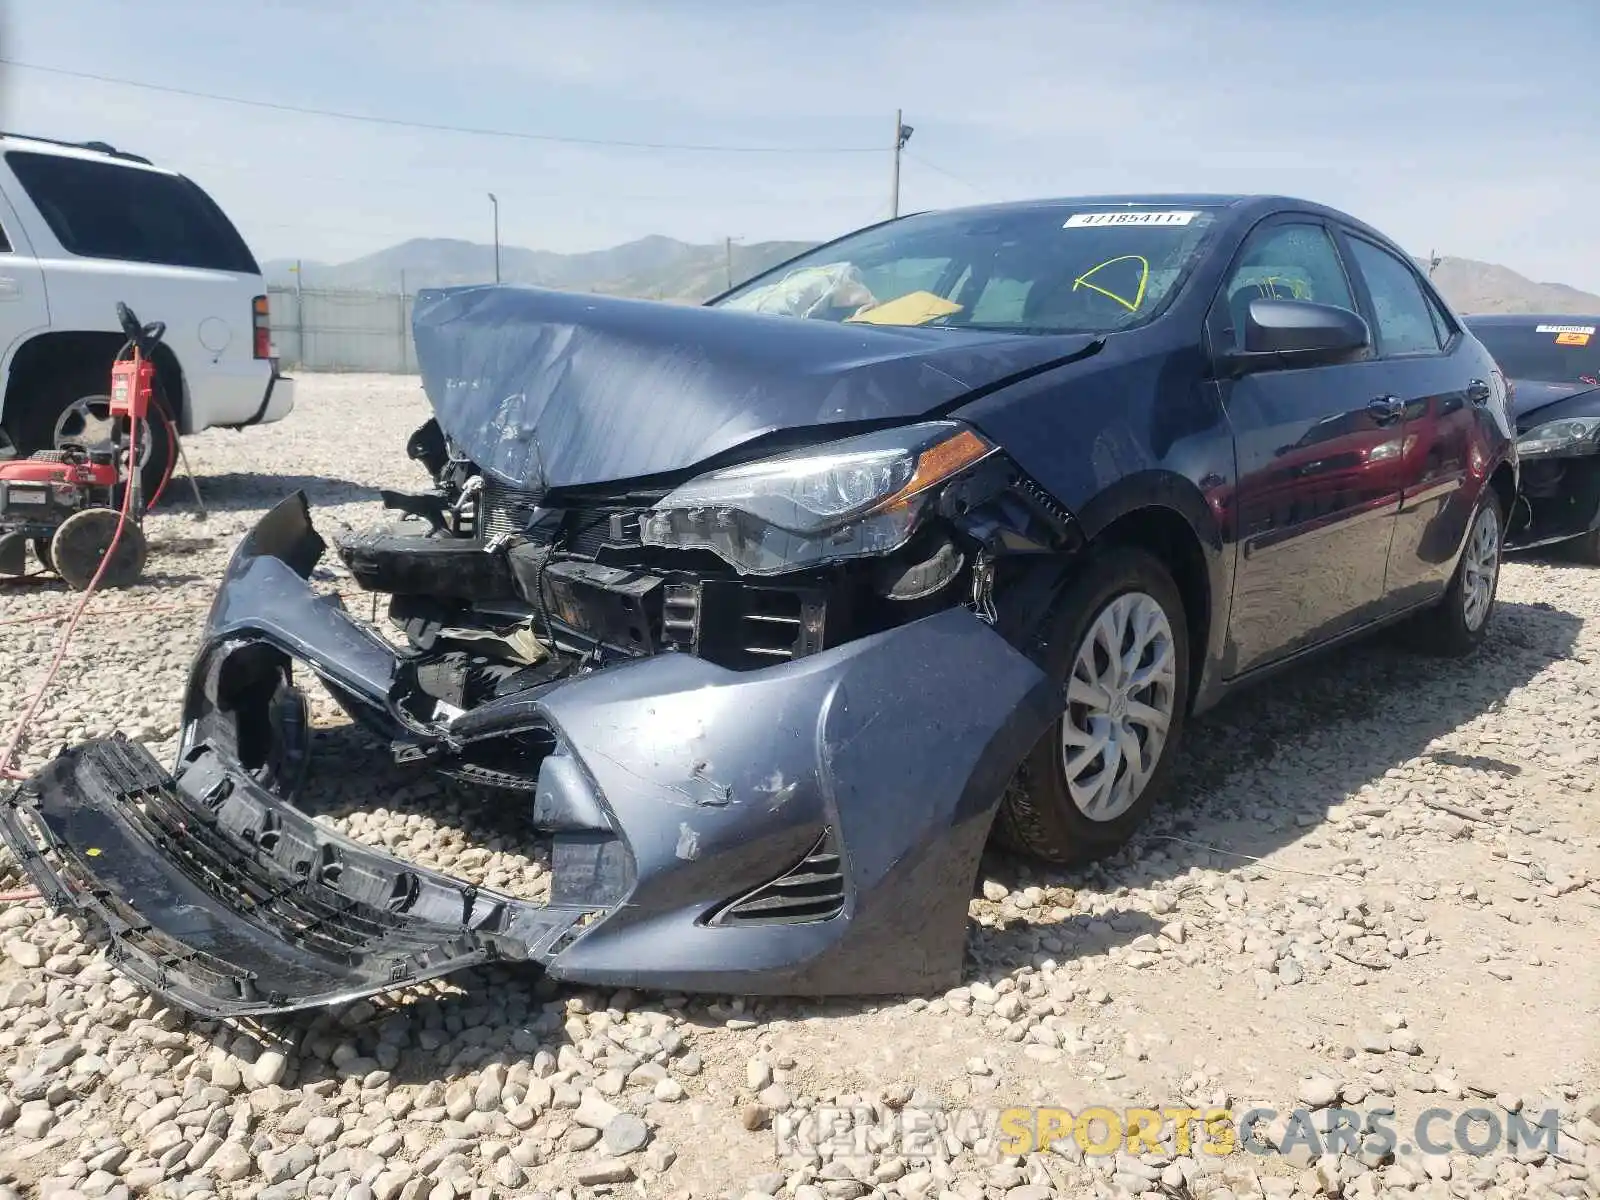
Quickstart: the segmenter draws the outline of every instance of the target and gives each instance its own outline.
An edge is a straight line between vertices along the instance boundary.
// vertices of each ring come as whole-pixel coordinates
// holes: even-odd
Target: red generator
[[[127,433],[128,443],[113,440],[109,450],[93,452],[71,445],[0,463],[0,574],[17,576],[25,573],[27,548],[30,543],[42,565],[58,573],[74,590],[85,590],[99,573],[102,586],[123,587],[138,581],[148,551],[141,524],[144,513],[138,469],[122,469],[137,461],[136,438],[146,429],[154,378],[150,354],[165,332],[162,322],[143,327],[126,305],[118,304],[118,317],[128,341],[111,369],[109,413]],[[119,483],[126,486],[128,493],[119,498]],[[119,504],[126,507],[126,522]]]
[[[29,458],[0,463],[0,574],[23,575],[26,548],[30,542],[43,566],[56,572],[75,590],[86,589],[115,538],[116,548],[102,576],[102,585],[120,588],[138,580],[146,555],[146,539],[132,513],[119,539],[115,536],[121,516],[114,503],[119,471],[111,461],[93,461],[87,452],[74,446],[62,450],[41,452]]]

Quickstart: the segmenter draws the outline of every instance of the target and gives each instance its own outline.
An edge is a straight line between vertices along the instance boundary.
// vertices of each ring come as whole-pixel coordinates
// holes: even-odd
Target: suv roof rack
[[[0,130],[0,138],[13,138],[77,149],[91,150],[109,156],[146,165],[155,165],[147,158],[130,152],[122,151],[104,141],[77,142],[29,134]]]

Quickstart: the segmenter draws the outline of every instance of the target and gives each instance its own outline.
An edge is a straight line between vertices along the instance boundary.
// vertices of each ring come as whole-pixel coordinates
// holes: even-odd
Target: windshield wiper
[[[942,319],[923,324],[924,328],[964,331],[1010,333],[1025,335],[1053,335],[1075,333],[1091,333],[1095,331],[1072,330],[1068,329],[996,323],[950,323]]]

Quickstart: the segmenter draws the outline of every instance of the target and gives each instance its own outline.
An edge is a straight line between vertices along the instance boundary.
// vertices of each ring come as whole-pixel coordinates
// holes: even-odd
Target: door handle
[[[1391,395],[1376,398],[1368,402],[1367,410],[1375,422],[1380,425],[1387,425],[1399,419],[1404,411],[1404,402],[1399,398]]]
[[[1485,381],[1480,379],[1474,379],[1469,382],[1467,389],[1467,397],[1471,403],[1481,406],[1487,404],[1491,395],[1491,389]]]

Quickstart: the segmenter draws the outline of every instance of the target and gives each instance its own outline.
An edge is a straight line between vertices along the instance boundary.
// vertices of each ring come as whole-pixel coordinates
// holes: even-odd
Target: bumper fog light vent
[[[810,923],[828,920],[841,914],[844,902],[844,881],[841,861],[833,831],[826,829],[812,850],[801,862],[787,872],[715,913],[708,923],[714,926],[749,926]]]

